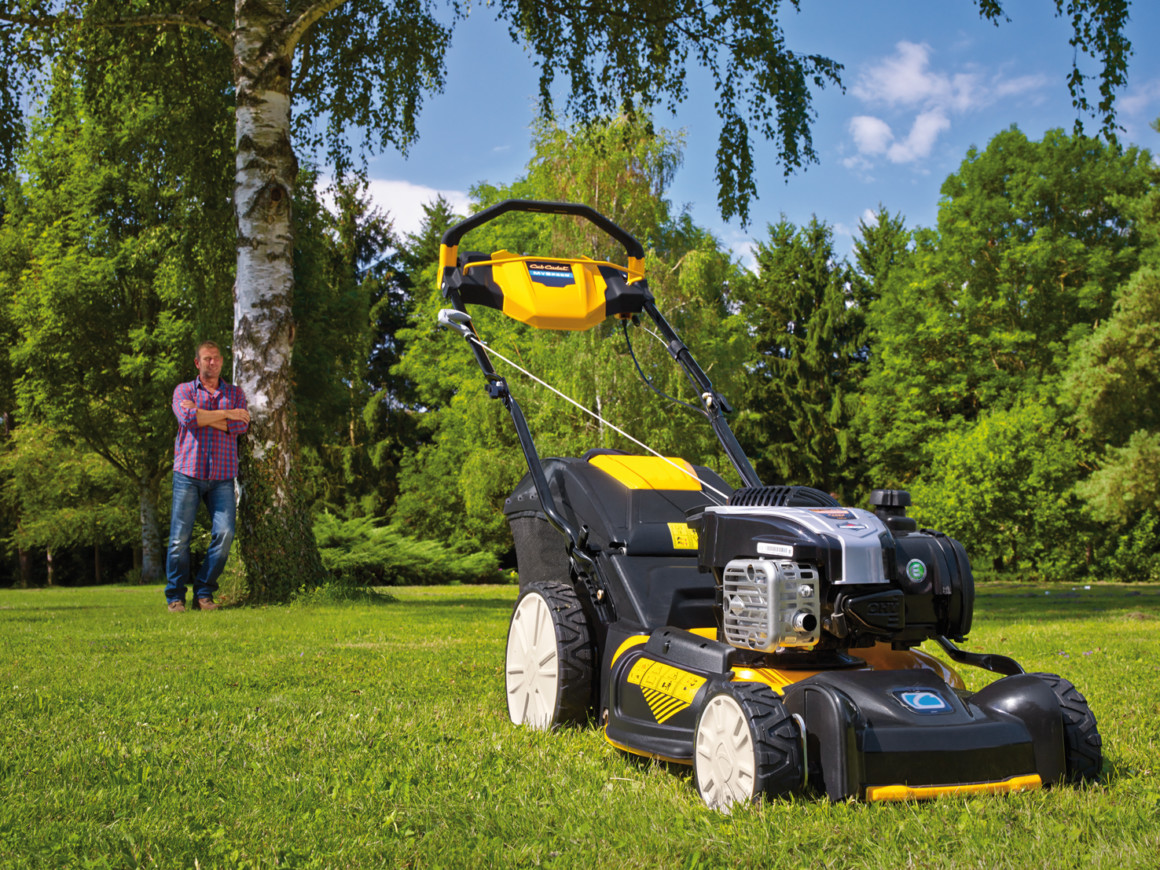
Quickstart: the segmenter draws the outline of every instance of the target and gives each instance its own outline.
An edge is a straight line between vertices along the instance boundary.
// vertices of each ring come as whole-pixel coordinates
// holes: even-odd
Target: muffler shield
[[[812,648],[818,643],[820,636],[820,593],[818,572],[812,567],[787,560],[782,561],[739,559],[727,563],[723,576],[723,622],[726,641],[736,647],[766,652],[784,648]]]

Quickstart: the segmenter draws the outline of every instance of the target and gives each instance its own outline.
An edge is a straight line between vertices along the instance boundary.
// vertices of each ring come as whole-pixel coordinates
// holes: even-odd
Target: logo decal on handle
[[[566,286],[575,284],[574,274],[571,265],[567,264],[545,262],[529,263],[527,265],[529,275],[532,281],[550,287]]]

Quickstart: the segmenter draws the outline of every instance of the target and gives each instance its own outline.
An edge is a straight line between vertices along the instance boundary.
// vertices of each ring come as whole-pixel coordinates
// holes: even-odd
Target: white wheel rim
[[[509,715],[513,723],[525,725],[540,730],[546,730],[552,727],[559,685],[559,664],[554,622],[550,608],[544,598],[536,592],[522,598],[514,613],[510,625],[505,658],[506,684]]]
[[[753,798],[756,778],[756,760],[752,736],[745,713],[735,699],[728,695],[717,695],[708,703],[699,721],[696,737],[695,762],[697,785],[704,801],[712,809],[728,811],[735,802],[748,802]]]

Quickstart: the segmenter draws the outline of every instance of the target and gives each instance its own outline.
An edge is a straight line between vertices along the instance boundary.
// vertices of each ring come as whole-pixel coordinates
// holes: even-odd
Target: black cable
[[[650,379],[644,373],[636,357],[627,329],[627,321],[622,321],[622,327],[628,351],[641,378],[648,387],[664,399],[692,410],[708,418],[706,411],[702,408],[670,396],[655,386]]]

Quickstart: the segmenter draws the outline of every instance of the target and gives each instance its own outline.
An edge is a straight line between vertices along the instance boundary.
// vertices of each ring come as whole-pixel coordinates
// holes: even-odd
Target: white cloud
[[[874,155],[885,153],[894,137],[890,127],[886,122],[876,117],[861,115],[851,119],[849,127],[855,143],[860,153]]]
[[[1137,86],[1118,100],[1118,107],[1123,113],[1131,116],[1138,115],[1146,111],[1151,111],[1153,105],[1160,102],[1160,79],[1152,79]]]
[[[915,163],[930,156],[941,134],[950,129],[953,117],[981,109],[1001,99],[1032,96],[1050,84],[1046,76],[1037,74],[1007,77],[1001,69],[988,77],[972,67],[955,73],[932,68],[932,49],[928,44],[899,41],[894,54],[881,59],[861,72],[850,91],[865,103],[887,113],[890,122],[876,115],[860,114],[851,119],[848,127],[858,154],[843,159],[843,166],[863,173],[874,165],[874,158],[883,158],[895,164]],[[910,129],[904,139],[895,134],[892,124],[900,129],[909,122]]]
[[[396,233],[401,236],[408,233],[416,233],[421,229],[423,217],[423,205],[432,203],[440,194],[448,201],[456,213],[466,216],[470,200],[466,192],[455,190],[440,190],[403,180],[371,178],[368,183],[367,193],[374,205],[393,219]],[[333,198],[324,193],[323,200],[327,207],[333,209]],[[325,188],[333,179],[324,178],[320,180],[320,188]]]
[[[893,163],[908,163],[929,156],[939,134],[950,128],[950,121],[941,110],[924,112],[917,116],[905,141],[892,144],[886,154]]]
[[[929,66],[931,48],[927,45],[902,41],[896,44],[897,53],[864,72],[852,89],[853,94],[866,102],[882,104],[893,107],[939,106],[961,111],[971,108],[981,100],[978,76],[972,73],[958,73],[952,76],[932,71]]]
[[[1014,77],[1010,79],[995,78],[990,88],[990,95],[994,100],[1013,96],[1019,96],[1043,90],[1051,84],[1049,77],[1041,74]]]
[[[877,227],[879,220],[878,212],[875,210],[870,208],[866,208],[861,215],[861,222],[870,227]]]
[[[857,116],[850,121],[849,128],[860,156],[843,161],[848,168],[866,168],[865,156],[885,155],[892,163],[909,163],[929,156],[939,135],[950,127],[950,122],[941,109],[921,112],[915,119],[905,140],[897,140],[889,124],[881,119],[871,116]]]
[[[725,238],[724,243],[735,259],[747,270],[751,272],[756,271],[756,259],[755,255],[756,243],[750,234],[734,228],[730,227],[725,229]]]

